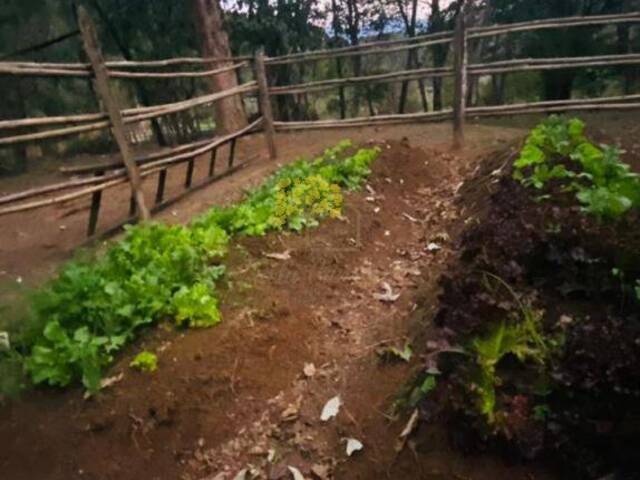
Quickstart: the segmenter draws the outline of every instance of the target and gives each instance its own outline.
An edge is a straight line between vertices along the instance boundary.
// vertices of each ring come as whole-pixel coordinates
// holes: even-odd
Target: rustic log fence
[[[88,78],[92,80],[104,112],[0,121],[0,130],[36,128],[36,132],[0,137],[0,147],[65,137],[98,130],[110,129],[120,151],[121,159],[97,164],[61,168],[64,173],[75,177],[69,180],[0,197],[0,216],[37,209],[86,197],[92,197],[87,232],[92,237],[97,229],[103,191],[129,182],[132,192],[131,222],[137,213],[143,219],[148,218],[147,211],[157,211],[177,199],[165,199],[165,187],[168,168],[187,163],[182,196],[242,168],[246,163],[234,164],[237,139],[262,131],[270,158],[277,156],[275,139],[277,132],[453,120],[454,146],[464,146],[464,126],[467,119],[519,114],[576,111],[627,110],[640,108],[640,93],[589,99],[576,99],[474,107],[467,104],[467,89],[472,78],[499,74],[572,68],[640,65],[640,53],[564,58],[529,58],[469,64],[469,43],[484,38],[537,30],[640,23],[640,12],[623,14],[565,18],[483,27],[469,26],[465,14],[459,15],[455,30],[403,39],[365,43],[357,46],[298,53],[269,58],[259,52],[254,56],[219,58],[177,58],[147,61],[104,61],[90,19],[82,10],[79,15],[80,28],[89,63],[43,63],[14,61],[0,62],[0,75]],[[272,102],[276,96],[306,94],[336,89],[341,93],[348,87],[363,85],[367,88],[376,83],[419,81],[431,78],[454,78],[454,93],[451,108],[436,111],[390,114],[316,121],[279,121],[274,117]],[[221,137],[197,141],[141,156],[132,156],[125,134],[125,126],[212,104],[229,96],[258,96],[259,118],[240,130]],[[269,87],[270,70],[281,65],[334,60],[339,64],[344,57],[387,54],[406,51],[410,56],[419,50],[438,45],[448,45],[453,51],[451,66],[418,68],[393,72]],[[110,90],[109,80],[146,79],[205,78],[242,69],[251,69],[255,80],[227,90],[168,104],[123,109],[119,108]],[[156,173],[158,177],[153,207],[149,208],[142,193],[141,181]],[[208,175],[202,182],[193,183],[195,160],[209,154]],[[220,175],[215,173],[219,147],[229,145],[226,170]],[[150,69],[175,66],[200,66],[207,69],[196,71],[155,72]]]
[[[630,65],[640,65],[640,53],[564,58],[528,58],[470,64],[468,54],[470,42],[489,37],[539,30],[605,26],[640,23],[640,12],[620,14],[549,19],[504,25],[477,27],[467,25],[466,15],[459,14],[454,32],[446,32],[390,41],[373,42],[353,47],[292,54],[265,60],[268,66],[336,59],[344,57],[387,54],[406,50],[410,51],[436,45],[448,44],[453,51],[453,61],[451,66],[431,68],[422,68],[379,74],[315,81],[298,84],[271,87],[269,91],[271,96],[311,93],[361,85],[415,81],[431,78],[454,78],[454,92],[451,109],[407,114],[401,113],[331,120],[275,122],[276,131],[290,131],[310,129],[351,127],[373,125],[396,124],[406,122],[453,120],[454,134],[454,146],[459,147],[464,144],[464,125],[468,118],[535,113],[599,110],[626,110],[640,108],[639,96],[632,95],[548,102],[533,102],[520,104],[483,107],[471,107],[467,105],[467,93],[470,80],[475,77],[519,72]]]

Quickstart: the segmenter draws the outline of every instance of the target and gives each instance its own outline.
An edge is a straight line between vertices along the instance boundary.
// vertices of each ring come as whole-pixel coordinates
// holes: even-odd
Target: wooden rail
[[[43,77],[91,77],[91,71],[87,68],[81,65],[77,67],[72,67],[73,64],[40,63],[26,62],[21,63],[17,62],[0,62],[0,75]],[[128,71],[108,69],[106,70],[109,77],[116,78],[172,79],[179,78],[201,78],[224,73],[249,66],[249,62],[245,61],[218,68],[200,71],[161,72],[135,71],[132,72]]]
[[[582,99],[547,101],[495,106],[471,107],[466,108],[466,118],[498,116],[513,114],[548,113],[568,111],[608,110],[631,110],[640,109],[640,94],[605,97],[595,99]],[[401,124],[405,123],[439,121],[453,119],[453,109],[434,112],[403,114],[394,114],[352,118],[341,120],[331,120],[292,122],[275,122],[276,130],[281,132],[302,130],[327,129]]]
[[[44,195],[49,193],[73,189],[79,187],[90,186],[67,194],[32,202],[12,206],[0,209],[0,216],[18,212],[22,212],[66,202],[88,196],[95,192],[102,191],[127,182],[127,176],[123,163],[119,163],[119,170],[105,176],[86,179],[76,179],[52,185],[37,188],[5,196],[0,198],[0,204],[13,203],[18,200],[23,200]],[[168,167],[177,165],[198,157],[253,132],[263,122],[261,117],[244,128],[233,133],[219,138],[204,142],[199,147],[190,152],[174,154],[176,149],[163,153],[171,155],[147,163],[140,166],[141,176],[143,178],[158,172]],[[234,160],[232,156],[229,163],[233,166]],[[94,169],[99,171],[100,167]]]
[[[409,70],[380,74],[319,81],[280,87],[271,87],[268,92],[272,95],[279,95],[305,93],[317,92],[342,87],[362,84],[379,83],[386,83],[410,80],[415,80],[430,77],[444,77],[453,76],[454,72],[452,68],[442,67],[444,68],[429,68]]]
[[[544,29],[553,29],[586,26],[592,26],[640,22],[640,12],[631,12],[633,13],[590,16],[583,16],[549,19],[532,21],[503,25],[497,25],[486,27],[477,27],[469,29],[469,39],[476,39],[505,34],[539,30]]]
[[[129,124],[144,121],[210,104],[234,95],[256,92],[258,88],[255,82],[250,82],[234,88],[213,94],[206,95],[175,103],[126,110],[122,112],[124,117],[124,123]],[[110,121],[101,121],[89,124],[46,131],[0,138],[0,146],[7,145],[12,145],[34,141],[56,138],[108,128],[110,125]],[[80,122],[79,116],[71,116],[67,117],[53,117],[53,121],[46,118],[8,121],[4,122],[4,128],[12,128],[23,125],[28,122],[36,122],[40,125],[48,125],[64,123]],[[84,117],[84,121],[91,116],[99,114],[89,114]],[[104,118],[105,114],[100,114]]]

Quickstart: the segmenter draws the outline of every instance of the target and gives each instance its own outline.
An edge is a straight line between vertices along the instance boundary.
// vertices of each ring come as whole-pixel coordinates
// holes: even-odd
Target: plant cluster
[[[124,239],[110,246],[104,255],[68,263],[55,279],[33,295],[29,319],[22,323],[27,326],[12,336],[12,351],[2,354],[7,362],[19,358],[32,383],[65,386],[79,378],[89,391],[99,390],[103,368],[112,362],[115,354],[135,338],[140,329],[164,319],[172,319],[177,327],[210,327],[221,321],[215,285],[224,273],[223,259],[232,235],[263,235],[269,231],[299,230],[316,225],[321,218],[340,216],[343,200],[341,188],[356,189],[370,173],[370,165],[380,152],[378,148],[362,149],[350,156],[346,154],[352,143],[345,140],[313,161],[301,160],[282,168],[255,190],[248,193],[242,202],[226,207],[215,207],[187,226],[148,224],[127,228]]]
[[[553,118],[534,129],[515,168],[517,181],[505,179],[492,185],[487,207],[478,221],[463,231],[460,257],[441,281],[442,292],[435,324],[441,328],[441,337],[431,341],[424,371],[439,374],[436,390],[422,401],[424,411],[443,413],[456,425],[456,441],[465,447],[484,443],[529,458],[540,457],[560,459],[574,477],[599,478],[622,465],[638,470],[637,447],[640,430],[633,420],[639,416],[640,373],[636,367],[640,361],[640,258],[637,247],[640,232],[634,211],[615,221],[601,221],[621,214],[610,206],[598,211],[591,203],[581,202],[584,209],[598,215],[576,215],[576,195],[604,186],[616,195],[626,191],[623,185],[636,183],[636,177],[605,147],[595,147],[585,140],[583,122]],[[530,194],[537,187],[550,195],[547,202],[533,201]],[[622,196],[633,202],[632,191]],[[498,166],[496,160],[486,168]]]
[[[597,146],[590,142],[584,134],[585,124],[577,118],[568,120],[558,116],[551,116],[532,130],[519,156],[514,163],[514,177],[524,185],[541,190],[549,186],[553,180],[562,192],[574,192],[584,211],[600,218],[613,219],[618,218],[631,209],[640,207],[640,176],[630,171],[630,167],[620,160],[621,151],[615,147],[604,145]]]
[[[158,359],[156,354],[147,351],[143,351],[136,356],[130,363],[130,367],[137,369],[143,372],[151,373],[157,370],[158,366]]]

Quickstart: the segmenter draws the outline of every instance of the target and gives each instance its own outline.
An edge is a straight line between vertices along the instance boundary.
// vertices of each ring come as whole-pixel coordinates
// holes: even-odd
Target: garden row
[[[638,472],[640,467],[636,453],[640,444],[640,276],[640,222],[640,177],[621,161],[622,152],[615,147],[593,144],[585,135],[584,123],[552,116],[532,131],[521,151],[507,165],[491,161],[461,191],[479,184],[491,190],[491,194],[465,229],[457,262],[441,281],[440,308],[435,320],[441,337],[429,343],[429,360],[422,382],[431,392],[422,403],[424,415],[430,418],[438,414],[451,421],[462,446],[493,445],[524,458],[554,458],[572,478],[598,478],[613,471]]]
[[[64,266],[57,277],[30,296],[28,312],[11,334],[11,347],[0,355],[0,368],[3,373],[2,386],[6,393],[18,390],[31,383],[64,386],[80,380],[88,391],[95,392],[100,388],[103,371],[112,362],[117,352],[135,339],[142,328],[170,319],[178,327],[210,327],[221,321],[215,285],[225,273],[224,259],[229,241],[236,235],[263,235],[271,231],[297,231],[317,225],[320,219],[341,216],[344,190],[357,189],[370,172],[369,166],[378,156],[379,148],[354,149],[349,141],[344,141],[315,160],[299,160],[279,170],[259,187],[248,193],[240,203],[225,207],[215,207],[185,226],[148,223],[128,228],[123,239],[109,246],[106,252],[71,262]],[[139,358],[139,365],[152,364],[154,360],[147,355]]]

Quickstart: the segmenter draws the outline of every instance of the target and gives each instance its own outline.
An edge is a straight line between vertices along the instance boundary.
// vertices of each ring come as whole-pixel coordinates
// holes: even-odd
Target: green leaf
[[[136,356],[130,363],[130,367],[138,369],[138,370],[150,373],[156,371],[158,367],[158,361],[157,357],[153,352],[143,351]]]

